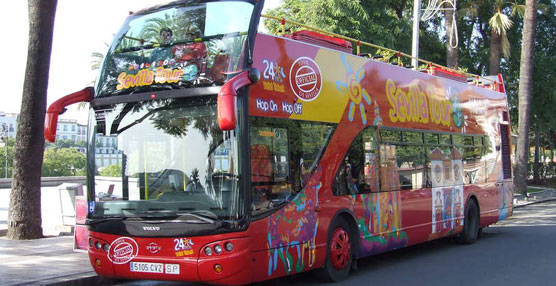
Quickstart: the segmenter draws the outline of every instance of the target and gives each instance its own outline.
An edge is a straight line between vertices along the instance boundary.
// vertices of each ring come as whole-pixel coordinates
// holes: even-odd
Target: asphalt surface
[[[367,258],[358,260],[359,271],[353,272],[345,282],[325,284],[316,277],[314,273],[310,272],[259,283],[256,285],[390,285],[440,285],[486,285],[490,286],[527,285],[556,285],[556,248],[555,244],[556,230],[556,201],[526,206],[515,210],[514,216],[484,230],[482,237],[474,245],[460,245],[450,239],[443,239]],[[162,285],[204,285],[202,284],[158,282],[159,281],[129,281],[117,285],[157,286]]]

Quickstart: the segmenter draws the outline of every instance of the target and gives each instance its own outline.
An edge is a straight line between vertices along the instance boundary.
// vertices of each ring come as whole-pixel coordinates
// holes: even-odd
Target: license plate
[[[168,274],[180,274],[180,265],[178,264],[165,264],[165,273]]]
[[[130,262],[130,271],[135,272],[155,273],[176,274],[180,274],[180,265],[178,264],[168,264],[156,263],[136,262]]]
[[[156,273],[164,273],[164,264],[160,263],[155,263],[135,262],[131,262],[130,265],[130,271],[135,272]]]

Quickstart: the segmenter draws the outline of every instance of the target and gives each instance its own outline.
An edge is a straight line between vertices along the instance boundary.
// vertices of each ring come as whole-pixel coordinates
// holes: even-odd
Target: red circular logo
[[[126,263],[130,261],[137,256],[138,252],[138,246],[135,240],[131,238],[127,237],[121,237],[112,242],[109,248],[108,255],[109,260],[116,264],[122,264]]]
[[[300,99],[304,101],[311,101],[317,98],[320,93],[322,85],[322,79],[320,70],[317,64],[313,59],[306,57],[299,57],[292,65],[289,75],[290,85],[295,95]]]

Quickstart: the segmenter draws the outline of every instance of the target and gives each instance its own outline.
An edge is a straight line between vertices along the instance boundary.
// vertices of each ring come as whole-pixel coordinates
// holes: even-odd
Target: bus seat
[[[272,178],[272,173],[273,171],[271,157],[268,145],[259,144],[251,145],[251,180],[256,183],[263,182],[270,182]]]
[[[214,57],[214,61],[212,66],[209,70],[207,75],[209,79],[211,79],[216,83],[223,83],[226,79],[227,78],[226,73],[228,66],[229,62],[230,54],[226,53],[222,54],[218,54]]]

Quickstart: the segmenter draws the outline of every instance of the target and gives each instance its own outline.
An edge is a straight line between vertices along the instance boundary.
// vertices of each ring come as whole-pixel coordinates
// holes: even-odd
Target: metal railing
[[[464,76],[468,78],[472,78],[475,85],[479,85],[480,81],[492,83],[495,88],[497,88],[498,82],[489,78],[446,67],[427,60],[421,59],[402,52],[377,45],[356,39],[313,27],[281,17],[274,16],[266,14],[262,14],[261,17],[277,21],[279,21],[282,29],[280,36],[286,33],[285,23],[287,23],[330,36],[355,43],[357,56],[361,54],[360,49],[361,45],[370,47],[382,51],[393,53],[398,57],[398,66],[403,66],[402,61],[402,57],[414,59],[419,63],[424,63],[428,68],[430,74],[433,67],[437,68]]]
[[[58,186],[64,183],[78,183],[85,184],[86,182],[86,177],[84,176],[70,176],[66,177],[42,177],[41,180],[41,186],[44,187]],[[7,178],[9,179],[2,178],[4,179],[0,179],[0,189],[9,188],[11,188],[12,178]]]

